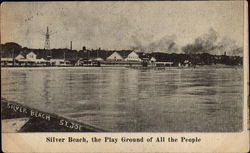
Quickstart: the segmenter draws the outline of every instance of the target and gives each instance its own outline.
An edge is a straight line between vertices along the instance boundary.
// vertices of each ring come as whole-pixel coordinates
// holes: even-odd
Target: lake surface
[[[15,101],[40,110],[58,114],[66,117],[111,131],[120,132],[237,132],[242,130],[243,85],[243,72],[242,68],[201,68],[191,69],[141,70],[117,67],[118,68],[104,67],[83,67],[79,68],[1,68],[1,96],[8,100]]]

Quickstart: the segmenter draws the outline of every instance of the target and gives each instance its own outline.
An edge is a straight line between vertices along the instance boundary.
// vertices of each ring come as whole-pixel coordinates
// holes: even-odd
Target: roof
[[[156,64],[173,64],[173,62],[156,62]]]
[[[103,61],[103,58],[98,57],[92,60],[99,61]]]
[[[26,62],[31,60],[23,59],[19,59],[16,61],[22,62]]]
[[[132,52],[134,51],[132,50],[120,50],[122,51],[117,51],[117,53],[118,53],[124,58],[125,58]]]
[[[64,61],[64,59],[50,59],[50,61],[53,61],[51,62],[56,61]]]
[[[86,50],[84,51],[80,51],[79,53],[79,57],[84,60],[90,59],[101,58],[105,60],[106,59],[116,51],[112,51],[96,50]]]
[[[154,62],[156,62],[156,58],[152,57],[149,59]]]
[[[13,58],[1,58],[1,61],[13,61]]]
[[[21,56],[23,58],[24,58],[26,57],[21,54],[19,54],[14,58],[18,58],[16,57]]]
[[[25,57],[25,59],[27,55],[33,52],[35,54],[36,54],[37,57],[35,58],[39,59],[43,58],[46,59],[47,57],[45,53],[45,51],[39,50],[22,50],[22,52],[21,50],[19,54]]]
[[[45,62],[48,61],[42,58],[40,59],[36,59],[37,62]]]

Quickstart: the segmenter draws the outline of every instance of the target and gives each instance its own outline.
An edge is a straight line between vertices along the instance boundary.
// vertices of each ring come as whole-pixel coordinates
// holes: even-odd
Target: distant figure
[[[147,67],[148,65],[147,61],[144,61],[143,59],[142,65],[143,67]]]
[[[180,62],[178,64],[179,69],[180,68],[182,67],[182,66]]]
[[[100,68],[101,64],[98,60],[97,65],[98,68],[99,66]]]

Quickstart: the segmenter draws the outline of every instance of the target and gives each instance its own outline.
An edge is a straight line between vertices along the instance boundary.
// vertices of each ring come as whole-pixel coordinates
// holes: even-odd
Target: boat
[[[9,101],[3,98],[1,98],[1,106],[2,132],[103,132],[107,131],[100,128],[99,128],[83,123],[64,117],[55,114],[42,111],[15,102]]]

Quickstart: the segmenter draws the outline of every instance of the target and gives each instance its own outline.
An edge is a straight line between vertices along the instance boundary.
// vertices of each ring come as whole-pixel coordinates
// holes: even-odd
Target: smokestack
[[[70,41],[70,50],[72,50],[72,41]]]

